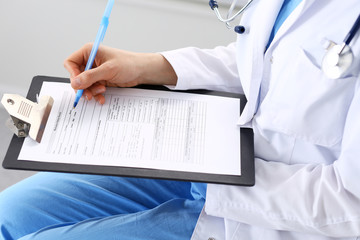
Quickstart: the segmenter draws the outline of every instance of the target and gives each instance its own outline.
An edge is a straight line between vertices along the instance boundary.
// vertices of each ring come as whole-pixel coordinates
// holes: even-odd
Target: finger
[[[83,47],[76,51],[67,58],[64,62],[64,66],[68,71],[70,73],[70,77],[72,78],[76,76],[82,72],[87,61],[89,53],[91,50],[92,44],[90,43],[83,46]]]
[[[95,84],[89,87],[88,89],[91,93],[93,96],[105,93],[106,89],[106,88],[103,84],[99,83],[95,83]]]
[[[111,76],[111,71],[107,71],[106,64],[103,64],[98,67],[91,69],[81,73],[75,77],[74,78],[71,82],[72,87],[75,89],[84,89],[88,88],[94,84],[101,81],[105,81],[109,80],[112,75]]]
[[[90,90],[86,89],[85,89],[83,93],[83,97],[84,96],[86,100],[90,100],[94,97],[93,96]]]
[[[70,79],[73,80],[75,76],[79,75],[81,73],[81,69],[80,68],[76,63],[72,62],[64,62],[64,66],[69,73],[70,75]]]
[[[103,105],[105,102],[105,97],[101,94],[94,96],[94,98],[99,104]]]

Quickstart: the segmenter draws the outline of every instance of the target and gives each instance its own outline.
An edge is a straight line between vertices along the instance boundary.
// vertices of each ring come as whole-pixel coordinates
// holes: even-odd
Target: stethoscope
[[[360,14],[354,24],[345,38],[342,44],[331,43],[326,52],[323,59],[321,68],[324,73],[328,78],[335,79],[343,77],[347,74],[354,61],[353,62],[354,57],[350,44],[356,34],[360,28]],[[230,7],[226,18],[222,17],[218,9],[218,3],[214,0],[210,0],[209,4],[211,8],[215,13],[217,17],[220,21],[225,23],[228,28],[231,28],[230,23],[232,21],[248,8],[253,1],[254,0],[250,0],[236,13],[230,17],[231,14],[236,5],[237,0],[233,0],[233,1]],[[235,26],[234,31],[239,34],[243,34],[246,30],[244,26]]]
[[[354,57],[350,44],[352,40],[360,28],[360,14],[349,32],[346,36],[342,44],[337,44],[331,43],[327,50],[322,62],[322,70],[326,76],[332,79],[337,79],[345,76],[348,72],[353,62]]]
[[[231,5],[228,11],[227,16],[226,18],[223,18],[220,13],[218,9],[218,5],[216,1],[214,0],[210,0],[209,3],[209,4],[211,8],[215,13],[218,19],[226,24],[227,28],[231,28],[230,23],[231,22],[237,18],[240,14],[246,10],[253,1],[254,0],[249,0],[239,11],[232,16],[230,18],[230,16],[236,5],[237,1],[238,0],[233,0]],[[235,26],[234,29],[235,32],[241,34],[242,34],[245,32],[245,28],[242,26]]]

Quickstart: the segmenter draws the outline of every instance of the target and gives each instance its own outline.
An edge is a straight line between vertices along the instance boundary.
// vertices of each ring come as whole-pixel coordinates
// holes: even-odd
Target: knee
[[[19,235],[20,229],[20,225],[22,221],[21,210],[18,208],[22,205],[17,203],[21,202],[21,193],[17,190],[15,186],[14,186],[7,189],[0,193],[0,239],[3,240],[17,239],[23,235]]]
[[[2,192],[0,192],[0,240],[7,239],[17,239],[23,236],[33,232],[37,230],[39,226],[39,220],[38,216],[42,212],[40,207],[42,203],[41,199],[41,195],[37,189],[36,191],[36,186],[35,182],[31,180],[31,176],[29,180],[25,180],[14,185],[8,188]]]

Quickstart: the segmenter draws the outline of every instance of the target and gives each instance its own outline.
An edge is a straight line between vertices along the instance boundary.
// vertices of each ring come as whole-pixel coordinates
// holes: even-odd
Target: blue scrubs
[[[55,173],[39,173],[7,189],[0,194],[0,239],[58,239],[74,240],[85,239],[89,240],[110,239],[190,239],[192,233],[205,200],[206,184],[174,181],[90,175]]]
[[[10,240],[15,239],[38,239],[77,240],[82,239],[93,240],[106,239],[157,240],[162,239],[181,240],[190,238],[205,201],[206,184],[174,181],[90,175],[55,173],[39,173],[0,193],[0,239]],[[277,30],[288,16],[301,0],[285,0],[275,24],[273,31],[269,39],[269,45]]]

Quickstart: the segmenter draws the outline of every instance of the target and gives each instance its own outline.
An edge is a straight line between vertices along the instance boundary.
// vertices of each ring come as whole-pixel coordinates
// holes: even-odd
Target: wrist
[[[163,85],[176,85],[177,81],[177,76],[171,64],[167,61],[165,57],[158,53],[142,53],[139,57],[141,58],[140,63],[141,61],[140,68],[140,77],[139,82],[140,84]]]

